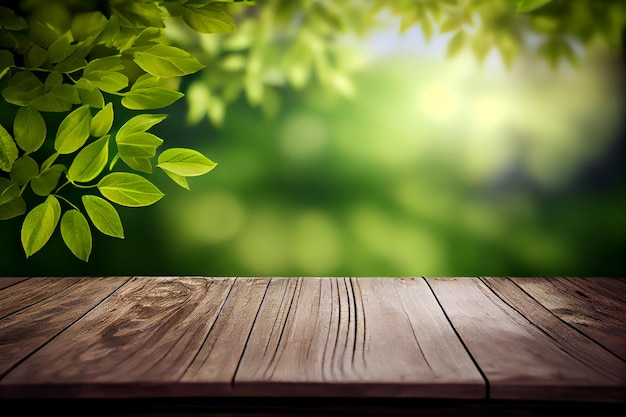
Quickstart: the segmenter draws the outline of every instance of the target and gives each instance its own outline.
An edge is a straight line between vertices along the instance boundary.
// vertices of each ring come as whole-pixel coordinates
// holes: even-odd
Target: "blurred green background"
[[[593,44],[585,50],[578,65],[563,64],[554,70],[545,60],[524,53],[507,69],[495,52],[480,66],[468,51],[446,60],[444,47],[449,36],[439,35],[426,42],[417,28],[400,35],[394,26],[361,39],[345,39],[361,56],[359,69],[354,74],[354,95],[347,99],[312,86],[299,91],[281,90],[282,109],[270,119],[241,98],[228,107],[222,127],[216,129],[205,119],[192,126],[187,123],[188,106],[182,100],[168,109],[170,117],[152,130],[171,146],[194,147],[219,164],[209,175],[190,179],[191,192],[181,189],[159,172],[153,180],[167,195],[156,205],[140,209],[119,208],[126,234],[125,241],[94,234],[94,251],[88,264],[77,260],[64,245],[58,232],[47,246],[26,261],[18,238],[22,218],[1,222],[0,276],[129,275],[280,276],[507,276],[624,276],[626,184],[624,166],[625,101],[624,56]]]

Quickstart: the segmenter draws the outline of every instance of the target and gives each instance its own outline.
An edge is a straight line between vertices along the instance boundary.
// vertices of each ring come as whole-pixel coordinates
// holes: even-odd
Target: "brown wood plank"
[[[25,280],[29,278],[27,277],[0,277],[0,290]]]
[[[0,320],[0,379],[4,376],[9,370],[68,326],[82,316],[126,282],[129,278],[83,278],[64,291],[53,295]],[[33,278],[31,284],[35,285],[40,280]],[[3,299],[0,292],[0,299],[3,303],[10,301]]]
[[[0,306],[0,319],[21,310],[57,294],[67,289],[76,283],[82,278],[75,277],[70,278],[34,278],[17,283],[0,290],[0,299],[2,299]]]
[[[184,396],[187,387],[177,382],[199,351],[216,318],[233,283],[232,279],[173,278],[159,277],[155,278],[133,278],[111,296],[49,343],[29,357],[0,381],[0,396],[9,397],[150,397],[175,395]]]
[[[441,398],[485,398],[485,382],[455,334],[429,288],[423,279],[360,278],[299,278],[301,279],[272,279],[235,378],[234,391],[240,395],[260,396],[357,396]]]
[[[563,331],[563,327],[549,328],[557,322],[548,318],[530,297],[525,300],[520,299],[525,295],[520,292],[510,294],[509,302],[517,306],[525,305],[524,311],[511,307],[499,297],[478,278],[443,279],[429,278],[428,282],[452,323],[489,382],[491,399],[499,399],[569,401],[625,401],[624,390],[626,383],[621,368],[611,372],[593,367],[593,359],[582,361],[579,354],[571,350],[580,342],[583,349],[592,349],[587,342],[581,343],[580,334],[564,333],[554,336],[550,334]],[[567,337],[577,338],[566,343]],[[504,292],[504,286],[499,286],[499,292]],[[530,313],[534,316],[526,317],[523,312]],[[545,327],[549,334],[542,331],[541,326]],[[593,350],[597,353],[603,350]]]
[[[194,383],[200,386],[217,382],[223,394],[231,394],[231,384],[258,311],[270,281],[269,278],[246,279],[238,278],[225,302],[220,314],[195,358],[181,379],[184,383]],[[202,395],[203,391],[199,391],[197,395]]]
[[[591,279],[573,278],[566,279],[542,278],[526,278],[512,280],[521,288],[557,316],[617,355],[623,360],[626,360],[626,282],[609,278],[595,278]]]

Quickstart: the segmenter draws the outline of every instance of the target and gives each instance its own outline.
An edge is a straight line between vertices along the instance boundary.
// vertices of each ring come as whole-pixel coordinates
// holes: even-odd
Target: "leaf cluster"
[[[185,95],[178,88],[178,79],[199,71],[204,66],[190,53],[167,42],[164,33],[166,19],[178,18],[192,29],[205,33],[224,33],[234,30],[234,21],[226,11],[226,1],[198,0],[111,0],[107,2],[80,3],[56,1],[6,2],[0,3],[0,92],[3,108],[16,109],[12,123],[0,123],[0,221],[23,216],[21,242],[27,258],[39,251],[49,240],[59,226],[62,239],[73,254],[86,262],[92,252],[92,229],[116,238],[125,238],[122,222],[115,206],[140,207],[154,204],[164,195],[145,175],[158,168],[180,186],[189,189],[188,178],[208,173],[216,164],[196,150],[172,147],[159,151],[165,140],[148,131],[168,116],[146,112],[167,107]],[[121,107],[140,113],[118,123],[122,127],[114,129],[114,120]],[[64,192],[65,187],[77,189],[81,192],[80,202],[71,200]],[[42,201],[32,207],[28,206],[24,193],[31,193]]]

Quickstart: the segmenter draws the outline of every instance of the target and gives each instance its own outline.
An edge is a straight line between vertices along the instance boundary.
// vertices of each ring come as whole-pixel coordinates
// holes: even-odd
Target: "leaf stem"
[[[67,199],[57,194],[54,194],[54,196],[64,201],[68,204],[73,208],[77,210],[78,211],[80,211],[80,209],[75,205]]]

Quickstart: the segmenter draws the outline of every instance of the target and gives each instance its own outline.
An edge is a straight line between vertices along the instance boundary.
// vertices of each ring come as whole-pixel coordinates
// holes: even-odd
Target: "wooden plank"
[[[255,396],[313,396],[455,398],[486,398],[484,381],[457,337],[423,279],[359,278],[300,278],[300,279],[272,279],[254,326],[235,379],[234,390],[238,395]]]
[[[513,280],[518,286],[562,320],[571,325],[617,355],[623,360],[626,360],[626,282],[610,278],[576,279],[523,278]]]
[[[27,277],[0,277],[0,290],[25,280],[29,278]]]
[[[2,299],[0,306],[0,319],[21,310],[66,290],[73,285],[81,280],[77,277],[71,278],[35,278],[19,282],[0,290],[0,299]]]
[[[66,290],[51,296],[0,320],[0,378],[27,356],[46,343],[71,324],[90,310],[122,285],[129,278],[84,278],[72,285]],[[40,280],[33,278],[29,284],[35,286]],[[3,303],[9,301],[3,299],[0,293]]]
[[[228,296],[214,325],[199,351],[181,379],[182,382],[201,387],[204,385],[218,383],[223,395],[231,394],[231,385],[256,317],[270,281],[269,278],[245,279],[238,278]],[[197,395],[202,395],[205,391],[202,387]],[[187,390],[187,396],[192,391]]]
[[[0,382],[0,397],[131,397],[184,396],[188,387],[177,382],[199,351],[222,307],[234,279],[173,278],[160,277],[156,278],[133,278],[110,297],[6,375]]]
[[[534,301],[530,297],[520,301],[521,293],[512,293],[508,299],[514,306],[527,305],[518,310],[505,302],[478,278],[445,279],[429,278],[428,282],[452,323],[488,380],[491,399],[505,399],[563,401],[625,401],[624,390],[626,383],[620,369],[610,372],[604,366],[600,369],[593,366],[593,359],[581,361],[580,355],[571,350],[581,341],[579,336],[569,344],[564,341],[572,336],[571,332],[553,336],[563,330],[562,326],[548,329],[549,333],[543,331],[540,326],[549,327],[556,322],[549,322],[544,311],[536,307],[530,307]],[[585,342],[580,347],[590,350],[589,343]],[[524,316],[524,311],[530,314],[532,309],[532,317]],[[500,286],[499,292],[505,292],[504,286]]]

